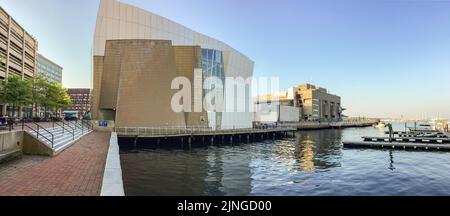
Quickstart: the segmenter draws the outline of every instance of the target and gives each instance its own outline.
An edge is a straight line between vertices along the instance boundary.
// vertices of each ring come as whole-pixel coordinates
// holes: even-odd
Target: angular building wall
[[[200,87],[194,85],[196,77],[194,71],[202,68],[201,64],[202,58],[201,54],[202,50],[199,46],[173,46],[175,57],[175,63],[177,74],[177,76],[184,77],[189,79],[191,83],[191,92],[193,95],[195,91],[199,91],[203,96],[203,89]],[[202,112],[186,112],[185,114],[186,126],[199,126],[208,127],[208,114],[204,111]],[[191,97],[191,108],[194,109],[195,105],[195,98]],[[202,80],[202,77],[197,77],[201,80]],[[196,102],[201,102],[200,100]]]
[[[167,89],[167,86],[171,86],[172,80],[176,77],[186,77],[192,84],[196,78],[193,71],[200,67],[201,57],[201,49],[197,46],[172,46],[170,41],[154,40],[110,40],[106,41],[105,57],[96,59],[96,75],[100,80],[97,85],[101,86],[98,99],[100,103],[98,104],[99,110],[96,114],[107,120],[116,120],[116,127],[142,127],[169,126],[208,127],[208,116],[206,111],[198,112],[175,113],[171,108],[172,97],[178,90]],[[196,87],[192,85],[190,91],[194,92]],[[194,99],[192,98],[191,106],[194,107]],[[199,94],[203,94],[202,89]]]
[[[174,46],[199,46],[203,49],[213,49],[222,51],[224,54],[224,68],[226,77],[242,77],[245,79],[253,76],[253,71],[254,63],[247,57],[224,43],[189,29],[179,24],[157,15],[129,5],[121,3],[115,0],[101,0],[99,10],[94,37],[94,78],[93,117],[101,120],[102,114],[94,110],[103,108],[111,108],[114,97],[103,100],[99,95],[102,91],[109,92],[114,85],[114,83],[106,83],[98,80],[105,76],[109,76],[109,73],[114,73],[114,67],[112,71],[105,69],[104,75],[95,70],[101,68],[101,57],[105,57],[106,43],[107,40],[140,39],[165,40],[170,40]],[[219,115],[222,119],[218,121],[223,129],[234,128],[245,128],[252,127],[252,113],[248,112],[230,112]],[[250,91],[246,97],[232,98],[238,100],[238,103],[244,103],[251,104],[245,100],[251,100]],[[170,84],[164,89],[170,91]],[[103,88],[110,89],[110,90],[103,90]],[[229,90],[225,88],[225,93]]]

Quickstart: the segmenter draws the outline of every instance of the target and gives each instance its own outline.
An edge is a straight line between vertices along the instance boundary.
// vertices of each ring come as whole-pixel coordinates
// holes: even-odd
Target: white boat
[[[419,124],[415,124],[415,126],[413,127],[408,127],[408,128],[411,132],[415,132],[430,133],[439,132],[436,128],[436,127],[428,123],[421,123]]]
[[[384,129],[386,126],[387,125],[383,122],[381,122],[376,125],[373,126],[376,128]]]

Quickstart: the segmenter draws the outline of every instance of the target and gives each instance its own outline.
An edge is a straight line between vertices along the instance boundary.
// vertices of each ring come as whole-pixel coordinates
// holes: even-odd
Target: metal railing
[[[77,122],[79,121],[74,121],[72,122],[71,122],[75,129],[79,129],[82,130],[82,134],[84,129],[83,126],[84,125],[81,125]],[[70,122],[69,123],[70,125]]]
[[[75,138],[75,132],[74,128],[70,127],[70,124],[65,123],[65,121],[63,120],[60,122],[63,124],[59,124],[57,121],[53,121],[53,128],[55,128],[55,124],[56,125],[62,128],[62,131],[63,135],[66,131],[69,132],[72,136],[74,140]],[[68,128],[72,130],[70,130],[66,129]]]
[[[285,126],[273,126],[269,127],[265,126],[256,126],[252,128],[225,129],[217,130],[212,128],[202,127],[172,127],[164,126],[162,127],[116,127],[115,129],[116,133],[120,135],[131,136],[171,136],[194,135],[217,135],[231,133],[246,133],[265,132],[288,131],[293,131],[297,129],[295,127]]]
[[[49,131],[45,128],[38,124],[34,122],[30,122],[37,126],[37,129],[34,128],[25,123],[25,120],[22,120],[22,131],[25,131],[25,128],[27,128],[36,133],[36,136],[38,140],[40,136],[51,143],[52,150],[54,147],[54,134]],[[51,138],[49,138],[39,131],[41,130],[41,129],[48,133],[50,136],[51,134]]]
[[[94,130],[94,126],[92,122],[88,120],[81,120],[82,124],[84,124],[88,129],[93,130]]]
[[[64,119],[62,122],[64,126],[65,127],[69,127],[67,128],[71,129],[71,131],[66,129],[66,131],[67,131],[72,134],[72,137],[74,141],[75,139],[75,128],[71,126],[70,125],[70,121],[69,123],[65,123]]]

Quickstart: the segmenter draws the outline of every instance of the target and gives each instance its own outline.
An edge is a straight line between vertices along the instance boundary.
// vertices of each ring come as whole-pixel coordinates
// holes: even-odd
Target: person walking
[[[14,119],[12,118],[8,118],[7,121],[7,123],[9,127],[9,131],[12,131],[14,128]]]

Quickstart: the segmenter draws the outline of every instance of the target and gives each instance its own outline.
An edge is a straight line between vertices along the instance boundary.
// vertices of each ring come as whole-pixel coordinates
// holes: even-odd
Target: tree
[[[1,91],[0,92],[0,102],[5,104],[9,104],[13,106],[13,111],[12,115],[15,116],[16,107],[31,105],[32,101],[32,82],[28,80],[23,80],[16,76],[12,75],[5,81],[1,81],[0,86]]]
[[[62,87],[59,83],[54,83],[56,84],[50,84],[46,86],[45,93],[45,97],[44,97],[42,105],[47,108],[53,111],[53,112],[66,106],[70,106],[71,104],[71,100],[68,94],[67,95],[67,90],[63,88]]]
[[[56,88],[58,93],[57,98],[58,109],[59,108],[61,108],[66,107],[71,105],[72,103],[71,99],[67,92],[67,89],[63,88],[60,84],[56,84]]]
[[[45,107],[46,101],[45,103],[46,97],[46,92],[49,87],[50,83],[48,80],[39,75],[35,75],[34,81],[33,82],[32,101],[33,105],[34,113],[38,113],[38,107]]]

